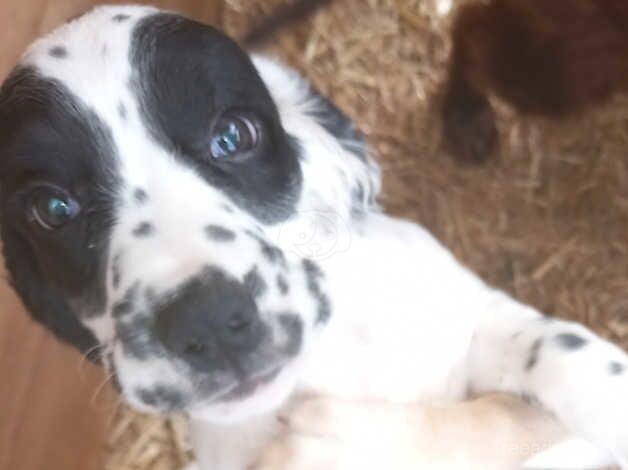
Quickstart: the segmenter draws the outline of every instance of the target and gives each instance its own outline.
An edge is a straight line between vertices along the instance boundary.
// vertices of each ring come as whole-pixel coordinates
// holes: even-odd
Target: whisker
[[[106,374],[105,378],[96,389],[89,402],[91,408],[99,410],[106,410],[111,409],[112,405],[117,408],[121,402],[117,394],[114,403],[108,404],[104,407],[97,406],[97,402],[98,398],[105,389],[111,382],[115,375],[112,371]]]

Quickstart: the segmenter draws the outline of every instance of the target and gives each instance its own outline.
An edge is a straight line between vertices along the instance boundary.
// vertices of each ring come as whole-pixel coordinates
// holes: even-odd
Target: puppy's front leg
[[[602,449],[611,453],[621,466],[628,469],[628,356],[624,351],[599,337],[582,325],[543,316],[531,308],[521,304],[501,293],[494,293],[493,302],[489,305],[477,328],[470,352],[470,386],[476,392],[505,391],[526,396],[554,414],[574,435],[586,439]]]
[[[306,399],[290,409],[284,417],[285,428],[253,468],[259,470],[368,470],[372,469],[411,470],[426,468],[433,470],[517,470],[528,457],[551,446],[563,433],[554,419],[539,409],[509,395],[490,395],[472,401],[437,405],[397,405],[381,402],[352,402],[330,398],[318,398]]]

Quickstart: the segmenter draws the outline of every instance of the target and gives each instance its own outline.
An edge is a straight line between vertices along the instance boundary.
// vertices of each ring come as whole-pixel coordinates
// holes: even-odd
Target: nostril
[[[230,333],[235,334],[241,334],[246,332],[251,326],[251,317],[240,313],[239,313],[232,316],[227,323],[227,327]]]
[[[207,353],[207,346],[203,342],[198,339],[194,339],[186,343],[183,349],[183,353],[188,356],[194,356],[203,355]]]

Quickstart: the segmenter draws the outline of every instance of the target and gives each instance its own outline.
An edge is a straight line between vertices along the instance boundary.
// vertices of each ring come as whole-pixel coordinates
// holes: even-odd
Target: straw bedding
[[[628,126],[628,98],[620,97],[603,107],[569,122],[554,122],[523,118],[496,102],[501,142],[499,156],[482,167],[464,166],[448,157],[442,150],[436,104],[449,48],[447,33],[449,18],[436,12],[447,0],[395,0],[339,0],[306,23],[283,33],[267,50],[293,65],[359,123],[384,168],[385,181],[382,202],[390,212],[419,221],[435,233],[465,263],[491,283],[548,313],[580,320],[603,335],[628,347]],[[180,467],[188,458],[184,427],[180,419],[166,421],[144,416],[119,406],[115,414],[108,450],[107,470],[170,470]],[[253,21],[283,0],[227,0],[223,15],[223,27],[236,37],[244,33]]]

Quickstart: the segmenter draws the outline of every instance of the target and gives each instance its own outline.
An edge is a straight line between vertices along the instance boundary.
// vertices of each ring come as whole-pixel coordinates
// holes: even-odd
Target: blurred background
[[[465,165],[450,157],[443,149],[437,97],[445,76],[450,44],[448,33],[453,13],[463,0],[337,0],[307,20],[280,32],[264,50],[296,68],[358,123],[384,170],[383,204],[388,211],[423,223],[465,263],[490,283],[552,315],[580,320],[604,336],[628,348],[628,112],[628,98],[619,96],[580,117],[556,121],[520,117],[505,104],[493,99],[500,137],[498,155],[481,165]],[[106,470],[170,470],[184,464],[188,458],[185,431],[180,418],[162,420],[134,413],[120,405],[105,390],[94,399],[91,391],[83,402],[93,435],[95,456],[103,449]],[[4,6],[0,6],[0,21],[10,20],[12,27],[0,30],[0,73],[5,70],[31,36],[86,8],[89,2],[39,1],[40,16],[24,9],[31,0]],[[238,39],[285,0],[172,0],[166,6],[219,25]],[[0,388],[0,468],[20,469],[3,465],[3,449],[15,449],[16,431],[26,426],[15,407],[15,387],[9,379]],[[15,324],[25,318],[23,314],[7,315],[0,311],[0,373],[4,378],[23,352],[21,343],[15,340]],[[73,381],[81,358],[48,340],[35,354],[35,362],[62,352],[66,387]],[[98,372],[85,365],[93,376],[80,380],[94,391],[104,381]],[[11,298],[11,293],[0,293],[0,310],[20,310]],[[15,371],[13,381],[25,380]],[[32,390],[25,384],[21,396]],[[11,417],[15,428],[6,429]],[[80,467],[46,467],[51,470]],[[40,413],[31,419],[45,420]],[[40,373],[55,375],[52,369]]]

